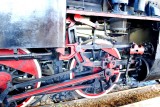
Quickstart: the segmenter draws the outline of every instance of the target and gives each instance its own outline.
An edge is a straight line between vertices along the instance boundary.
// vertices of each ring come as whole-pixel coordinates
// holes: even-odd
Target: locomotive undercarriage
[[[113,88],[118,84],[132,86],[131,78],[139,82],[143,81],[156,80],[160,79],[160,72],[159,68],[160,64],[159,47],[159,23],[153,20],[148,21],[144,20],[131,19],[102,17],[94,15],[92,16],[84,16],[77,14],[68,14],[65,19],[65,10],[63,6],[57,13],[54,19],[58,17],[61,24],[57,24],[58,22],[51,23],[53,18],[52,13],[54,13],[56,9],[54,8],[48,16],[50,18],[43,24],[43,18],[39,18],[39,20],[34,20],[31,25],[15,24],[11,27],[7,24],[9,30],[0,34],[1,37],[5,37],[14,34],[19,36],[22,34],[21,39],[28,39],[23,41],[15,39],[9,37],[9,41],[14,40],[14,43],[10,43],[4,42],[8,45],[1,44],[0,55],[0,100],[1,106],[18,107],[28,105],[34,98],[34,96],[54,93],[60,96],[61,92],[74,91],[82,97],[91,98],[96,98],[104,95],[112,91]],[[56,4],[60,7],[62,0],[50,0]],[[31,35],[31,41],[25,36],[29,34]],[[10,30],[15,27],[17,29],[11,33]],[[18,29],[19,26],[23,26],[27,26],[22,29]],[[45,26],[46,23],[50,22],[50,26]],[[35,24],[33,27],[34,30],[30,30],[30,27]],[[43,42],[37,40],[45,38]],[[36,29],[40,29],[35,33],[33,33]],[[67,26],[64,33],[64,26]],[[35,19],[38,17],[33,17],[31,18]],[[37,37],[40,33],[40,38]],[[64,14],[62,16],[58,13]],[[63,22],[60,21],[62,17]],[[29,23],[27,19],[26,23]],[[50,10],[52,10],[52,6]],[[65,36],[61,35],[65,34]]]
[[[4,104],[10,106],[19,106],[27,104],[33,97],[30,96],[45,94],[57,93],[67,91],[71,91],[75,90],[80,96],[88,98],[96,98],[104,95],[112,90],[116,84],[120,84],[127,85],[132,84],[128,81],[131,77],[138,81],[145,81],[149,76],[153,77],[150,73],[151,67],[154,61],[155,53],[155,47],[152,41],[148,42],[138,45],[136,43],[130,42],[127,40],[123,43],[117,39],[123,37],[118,32],[119,37],[105,36],[97,36],[95,32],[99,28],[93,28],[95,27],[90,25],[89,29],[92,35],[80,33],[82,31],[77,28],[82,27],[86,30],[86,24],[81,24],[84,22],[76,24],[69,23],[66,32],[66,47],[62,48],[49,48],[38,50],[40,49],[30,49],[29,48],[30,52],[26,50],[22,49],[11,50],[5,49],[1,49],[0,63],[1,65],[1,81],[3,81],[1,87],[1,92],[0,101]],[[106,21],[101,25],[106,26]],[[124,37],[129,36],[128,32]],[[154,79],[159,79],[157,78],[151,78]],[[157,32],[155,30],[155,35]],[[91,23],[91,21],[87,20]]]

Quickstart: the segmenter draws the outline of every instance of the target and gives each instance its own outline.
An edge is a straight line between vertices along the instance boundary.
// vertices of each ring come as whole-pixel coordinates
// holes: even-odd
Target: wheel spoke
[[[6,85],[9,80],[13,85],[28,81],[29,81],[36,78],[41,78],[41,71],[40,66],[37,61],[37,60],[32,59],[34,60],[22,60],[14,61],[16,60],[6,61],[0,61],[0,81],[4,81],[0,86],[0,88],[5,90],[7,88]],[[40,83],[37,83],[27,87],[18,88],[12,91],[8,94],[10,96],[22,93],[31,89],[40,87]],[[30,102],[33,97],[28,97],[30,98],[20,100],[15,102],[15,103],[19,104],[16,106],[26,106],[26,104]],[[1,49],[0,50],[0,55],[10,55],[14,54],[13,50]],[[20,54],[28,54],[30,53],[26,50],[23,50],[19,49],[18,52]],[[1,94],[3,91],[2,89]],[[24,102],[26,103],[23,103]]]

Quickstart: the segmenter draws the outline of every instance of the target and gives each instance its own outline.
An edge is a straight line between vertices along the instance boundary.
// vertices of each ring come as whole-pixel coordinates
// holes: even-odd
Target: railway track
[[[118,90],[123,90],[121,91],[115,92],[108,94],[105,96],[99,98],[89,99],[80,99],[69,101],[57,103],[53,103],[50,98],[46,96],[47,100],[46,98],[44,102],[44,98],[39,102],[38,102],[36,106],[31,106],[34,107],[67,107],[114,107],[121,106],[137,102],[152,98],[160,96],[160,85],[158,84],[153,84],[155,85],[150,85],[143,87],[136,88],[127,90],[126,91],[127,87],[119,88],[120,87],[116,87],[120,89]]]

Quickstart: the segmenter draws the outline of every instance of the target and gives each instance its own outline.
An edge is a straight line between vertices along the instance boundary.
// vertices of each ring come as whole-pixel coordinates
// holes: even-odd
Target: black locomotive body
[[[112,91],[117,84],[124,85],[131,85],[132,81],[131,80],[139,82],[144,81],[155,80],[159,81],[160,77],[160,38],[159,34],[160,26],[160,10],[157,1],[145,0],[66,0],[6,0],[0,2],[0,80],[1,81],[0,86],[0,102],[2,106],[12,106],[23,107],[28,105],[33,102],[34,96],[49,94],[54,94],[53,98],[55,102],[65,100],[64,95],[62,99],[62,93],[75,90],[76,93],[82,97],[91,98],[95,98],[100,97]],[[70,96],[65,93],[65,97],[67,98]]]
[[[8,0],[1,3],[0,15],[1,19],[0,21],[1,25],[0,27],[1,31],[0,32],[1,44],[0,48],[39,48],[64,47],[65,45],[65,23],[66,9],[66,5],[65,1],[58,0],[40,1],[40,2],[36,0],[34,1],[27,0],[19,1],[15,2],[17,1]]]

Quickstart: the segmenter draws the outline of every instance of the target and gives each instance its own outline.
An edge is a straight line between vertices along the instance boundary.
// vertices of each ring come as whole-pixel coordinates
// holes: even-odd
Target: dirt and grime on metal
[[[141,87],[133,89],[125,90],[111,93],[99,98],[89,99],[80,99],[66,102],[56,103],[55,103],[48,101],[48,103],[42,104],[36,107],[44,107],[45,104],[45,107],[114,107],[121,106],[137,102],[152,98],[156,97],[160,97],[160,85],[151,85],[149,86]]]

